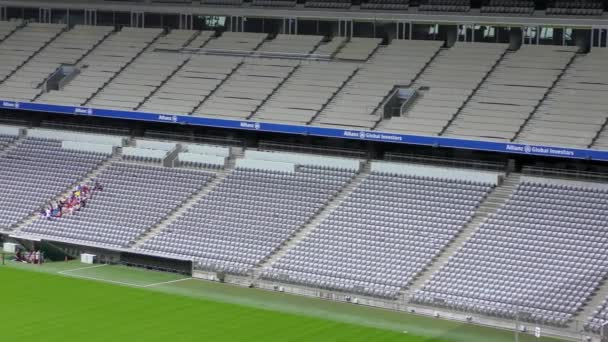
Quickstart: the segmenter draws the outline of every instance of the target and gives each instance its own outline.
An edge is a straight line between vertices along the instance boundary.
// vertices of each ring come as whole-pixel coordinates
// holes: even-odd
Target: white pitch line
[[[155,283],[142,286],[142,287],[147,288],[145,287],[150,287],[167,284],[175,283],[183,281],[193,279],[188,277],[189,278],[184,278],[170,281]]]
[[[100,264],[102,265],[97,265],[93,266],[83,267],[72,269],[61,271],[57,272],[60,274],[64,274],[69,272],[73,272],[75,271],[89,269],[103,267],[108,265],[106,264]]]
[[[76,275],[68,274],[63,274],[70,277],[92,280],[93,280],[110,283],[128,286],[135,287],[144,287],[144,286],[136,284],[123,282],[106,279],[93,277]]]

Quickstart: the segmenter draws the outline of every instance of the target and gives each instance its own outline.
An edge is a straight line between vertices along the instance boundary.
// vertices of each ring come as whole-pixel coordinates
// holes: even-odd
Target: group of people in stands
[[[43,253],[40,251],[31,251],[28,253],[19,249],[17,249],[14,260],[19,262],[37,264],[42,264],[44,260]]]
[[[102,186],[99,182],[95,181],[92,186],[88,184],[81,184],[75,187],[71,194],[66,198],[56,202],[52,202],[43,208],[40,213],[41,218],[47,219],[49,220],[61,217],[66,214],[72,214],[76,211],[80,211],[81,208],[85,208],[88,200],[90,200],[95,192],[104,190]]]

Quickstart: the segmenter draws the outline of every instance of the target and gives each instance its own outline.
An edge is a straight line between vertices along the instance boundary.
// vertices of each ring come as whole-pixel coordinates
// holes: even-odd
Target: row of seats
[[[479,184],[468,186],[463,182],[455,180],[437,180],[430,177],[421,177],[380,173],[372,173],[324,220],[304,239],[293,247],[281,258],[263,271],[263,278],[315,287],[394,299],[402,288],[406,287],[455,237],[471,218],[476,208],[492,188],[491,184]]]
[[[44,91],[43,84],[57,69],[63,65],[74,65],[84,56],[88,53],[102,40],[113,31],[113,27],[99,26],[88,26],[78,25],[70,30],[62,33],[48,45],[38,53],[9,78],[0,85],[0,97],[20,101],[31,101],[35,99]],[[58,25],[49,32],[53,32],[62,29],[62,26]]]
[[[608,253],[603,246],[608,242],[604,218],[608,212],[608,189],[556,183],[534,179],[523,181],[504,206],[488,218],[474,234],[424,286],[412,298],[416,302],[514,319],[519,314],[525,313],[530,315],[529,319],[540,323],[565,326],[582,307],[608,275],[606,264]]]
[[[532,46],[523,46],[519,50],[507,53],[487,77],[446,130],[444,135],[472,138],[481,138],[493,140],[510,141],[515,138],[523,125],[536,109],[555,82],[565,70],[577,51],[578,47]]]
[[[608,99],[600,95],[608,89],[608,82],[603,74],[597,70],[605,70],[608,66],[608,53],[602,49],[595,49],[584,55],[578,55],[553,88],[524,127],[517,141],[547,145],[586,148],[590,146],[598,132],[602,128],[608,117],[607,105]],[[605,135],[601,134],[594,147],[603,149],[608,147],[608,140]]]
[[[81,72],[63,88],[58,91],[51,91],[39,97],[37,102],[78,106],[86,104],[92,96],[100,90],[129,64],[163,32],[159,29],[125,28],[120,31],[109,36],[80,62],[78,66]],[[102,107],[116,105],[110,100],[95,102]]]

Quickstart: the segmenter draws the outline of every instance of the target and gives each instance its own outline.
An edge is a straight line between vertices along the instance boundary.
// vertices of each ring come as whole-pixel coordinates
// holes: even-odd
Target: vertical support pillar
[[[41,23],[51,23],[51,9],[49,8],[39,8],[39,16],[38,21]]]
[[[0,6],[0,20],[5,21],[7,20],[7,7],[5,6]]]
[[[191,14],[180,14],[179,17],[179,29],[186,30],[192,30],[193,28],[193,15]]]
[[[132,11],[131,14],[131,27],[141,28],[145,28],[144,12],[138,12]]]

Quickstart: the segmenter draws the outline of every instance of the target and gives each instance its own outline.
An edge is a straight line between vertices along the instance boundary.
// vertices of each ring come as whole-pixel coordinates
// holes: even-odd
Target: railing
[[[554,178],[563,178],[581,180],[591,180],[597,182],[603,182],[608,183],[608,173],[594,172],[590,171],[570,170],[555,169],[538,167],[530,166],[525,166],[522,170],[523,175],[538,176]]]
[[[121,127],[107,127],[96,125],[81,124],[69,123],[64,123],[52,121],[45,121],[47,120],[41,122],[41,127],[64,129],[85,132],[96,133],[100,133],[112,135],[129,135],[131,131],[127,128]]]
[[[384,154],[384,159],[388,161],[397,161],[429,165],[436,165],[474,169],[498,171],[504,171],[507,165],[503,162],[483,161],[468,159],[455,159],[426,156],[418,156],[411,154],[405,154],[390,152]]]
[[[291,59],[300,60],[323,61],[331,61],[331,55],[309,53],[293,53],[283,52],[261,51],[256,51],[229,49],[190,48],[170,49],[156,48],[155,51],[165,52],[184,53],[203,55],[235,56],[238,57],[261,58]]]
[[[358,150],[334,147],[319,147],[304,145],[284,143],[278,143],[267,141],[260,141],[258,145],[258,149],[263,150],[278,151],[293,152],[315,154],[353,158],[364,159],[368,159],[368,152]]]

